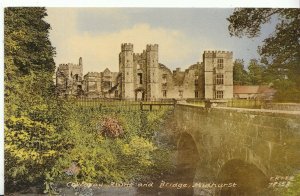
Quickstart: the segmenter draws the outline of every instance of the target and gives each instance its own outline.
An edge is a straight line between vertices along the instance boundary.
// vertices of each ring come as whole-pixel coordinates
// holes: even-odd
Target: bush
[[[95,183],[126,182],[145,179],[148,179],[151,174],[168,172],[172,169],[171,165],[164,164],[170,157],[167,148],[162,148],[155,143],[154,139],[155,132],[160,131],[159,126],[163,121],[166,111],[154,112],[143,112],[138,110],[126,111],[107,110],[105,111],[85,109],[80,109],[75,107],[71,115],[68,120],[71,127],[69,134],[69,138],[73,141],[73,148],[58,159],[55,166],[52,170],[51,176],[57,181],[62,183],[74,180]],[[78,173],[69,172],[72,164],[78,166]]]
[[[104,118],[101,124],[101,126],[100,133],[105,137],[115,138],[118,137],[122,136],[124,132],[122,127],[118,121],[117,119],[113,118],[105,117],[107,118]]]

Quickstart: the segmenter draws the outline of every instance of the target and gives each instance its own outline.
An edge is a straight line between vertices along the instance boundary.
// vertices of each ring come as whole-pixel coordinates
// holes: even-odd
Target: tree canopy
[[[286,90],[287,84],[290,90],[294,91],[293,94],[296,93],[296,97],[300,98],[300,20],[300,9],[255,9],[257,8],[249,9],[244,8],[242,9],[236,9],[231,16],[227,19],[230,23],[228,28],[231,36],[243,37],[244,36],[251,38],[261,35],[261,26],[272,21],[276,21],[276,25],[274,33],[264,40],[262,45],[258,49],[259,53],[261,56],[261,61],[266,67],[266,78],[270,80],[267,82],[272,82],[278,90],[279,94],[283,95],[282,89]],[[281,88],[283,84],[286,88]]]
[[[233,81],[234,85],[245,85],[250,84],[248,73],[245,69],[244,65],[244,61],[240,59],[236,59],[234,62],[233,69]]]
[[[245,70],[244,63],[244,61],[240,59],[236,59],[234,63],[233,70],[233,81],[234,85],[259,85],[266,84],[268,83],[265,76],[266,76],[266,68],[260,63],[259,63],[257,59],[251,59],[248,65],[248,70]]]
[[[4,72],[5,98],[5,183],[6,191],[16,191],[31,184],[39,183],[43,183],[47,170],[53,166],[56,159],[66,148],[69,142],[63,142],[63,136],[67,126],[64,121],[64,116],[67,111],[60,100],[55,99],[53,77],[55,66],[53,58],[55,54],[54,50],[49,39],[49,33],[50,25],[44,21],[46,14],[46,8],[6,8],[4,15],[4,49],[5,55],[4,64],[5,68]]]
[[[31,71],[40,71],[47,72],[53,74],[55,69],[55,65],[53,57],[55,53],[54,46],[53,48],[49,39],[49,35],[50,25],[43,20],[47,15],[45,8],[6,8],[5,11],[5,22],[4,20],[5,29],[4,33],[5,37],[5,56],[13,58],[13,62],[16,67],[19,74],[27,74]],[[6,69],[8,66],[6,63]]]
[[[255,59],[251,59],[249,63],[248,70],[249,68],[249,79],[251,84],[255,85],[259,85],[264,83],[264,77],[263,79],[265,69],[266,68]]]

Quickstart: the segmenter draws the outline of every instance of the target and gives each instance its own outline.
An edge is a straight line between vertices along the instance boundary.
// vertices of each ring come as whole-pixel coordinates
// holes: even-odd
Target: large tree
[[[259,47],[259,51],[262,61],[266,65],[269,82],[273,82],[280,95],[286,94],[282,90],[290,89],[300,97],[300,43],[300,9],[250,9],[246,8],[244,9],[236,9],[228,19],[229,23],[229,31],[231,36],[236,36],[241,37],[245,36],[252,38],[260,35],[261,26],[271,21],[276,21],[276,27],[274,33],[263,41],[263,45]]]
[[[261,64],[255,59],[251,59],[249,63],[248,69],[249,71],[249,79],[251,84],[255,85],[259,85],[263,84],[263,80],[264,80],[263,76],[264,76],[265,67]]]
[[[233,81],[234,85],[245,85],[250,84],[248,73],[245,69],[244,66],[244,61],[239,59],[236,59],[234,63],[233,70]]]
[[[4,51],[5,55],[4,64],[5,68],[4,72],[5,98],[5,183],[6,191],[17,191],[20,187],[28,188],[31,184],[42,183],[45,179],[47,171],[50,170],[59,155],[64,151],[66,143],[62,141],[62,136],[66,128],[63,121],[65,111],[61,101],[55,98],[55,90],[52,77],[53,77],[55,66],[53,58],[55,53],[49,39],[49,33],[50,25],[43,20],[47,14],[45,8],[6,8],[4,15]]]

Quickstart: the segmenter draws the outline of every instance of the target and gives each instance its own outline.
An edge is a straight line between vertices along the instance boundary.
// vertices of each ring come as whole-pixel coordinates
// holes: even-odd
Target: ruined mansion
[[[178,68],[172,71],[167,67],[159,62],[158,44],[147,45],[145,50],[141,53],[134,53],[133,48],[133,44],[127,43],[121,44],[121,51],[119,54],[119,72],[112,72],[107,68],[102,72],[89,72],[83,76],[83,63],[81,57],[78,64],[60,64],[57,69],[56,76],[56,84],[59,95],[64,96],[71,96],[93,98],[110,98],[126,100],[145,100],[150,101],[168,99],[231,99],[233,96],[233,53],[226,51],[204,51],[203,56],[203,62],[190,65],[188,69],[182,71]]]

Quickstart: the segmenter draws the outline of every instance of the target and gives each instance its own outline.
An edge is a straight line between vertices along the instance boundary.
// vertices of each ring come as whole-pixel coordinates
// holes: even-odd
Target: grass
[[[141,103],[143,106],[143,110],[158,110],[162,108],[173,108],[173,106],[174,102],[169,100],[163,101],[142,101],[144,102],[138,101],[118,100],[108,99],[110,100],[100,99],[75,99],[77,100],[73,100],[76,105],[80,107],[87,108],[85,107],[102,110],[103,109],[111,109],[113,108],[119,110],[140,110],[141,108]],[[227,107],[244,108],[260,109],[264,105],[264,101],[260,100],[250,99],[252,100],[238,99],[232,99],[227,102]],[[203,100],[188,100],[187,103],[199,106],[205,106],[205,104]]]
[[[265,101],[253,99],[249,100],[241,99],[233,99],[227,102],[227,107],[245,108],[258,109],[259,109],[263,106],[264,102]]]

